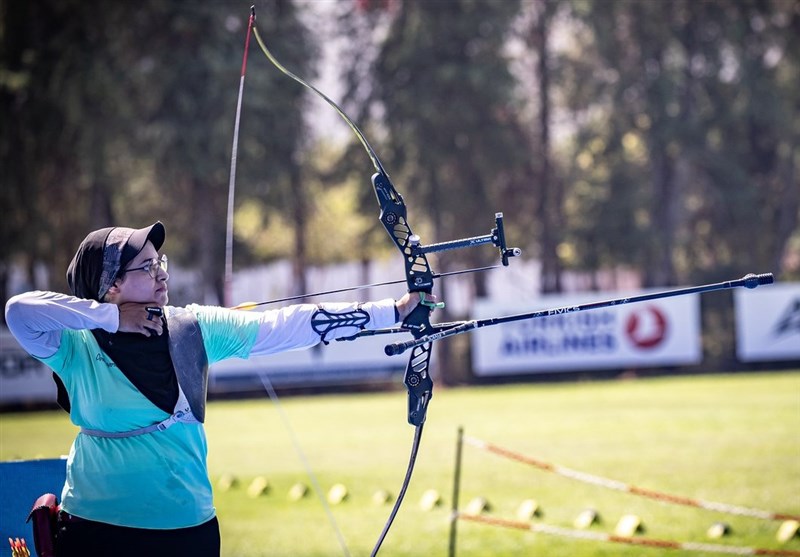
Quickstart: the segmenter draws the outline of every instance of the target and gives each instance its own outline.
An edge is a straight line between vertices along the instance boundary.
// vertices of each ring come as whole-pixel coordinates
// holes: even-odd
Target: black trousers
[[[131,528],[84,520],[59,520],[56,539],[56,557],[101,557],[105,556],[126,557],[220,557],[220,535],[217,517],[199,526],[180,529],[162,530]]]

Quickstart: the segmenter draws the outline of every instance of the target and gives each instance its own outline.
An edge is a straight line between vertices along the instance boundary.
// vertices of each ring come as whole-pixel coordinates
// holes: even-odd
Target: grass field
[[[404,504],[382,548],[381,556],[446,556],[457,428],[463,425],[465,433],[527,455],[575,469],[672,494],[785,513],[800,514],[800,371],[793,372],[666,378],[622,381],[508,385],[494,387],[439,389],[432,400],[414,476]],[[333,556],[343,554],[315,493],[295,503],[286,496],[293,483],[310,483],[277,410],[268,399],[211,403],[206,421],[210,447],[209,470],[215,483],[224,474],[236,475],[240,486],[215,494],[226,556]],[[414,428],[406,424],[405,393],[392,393],[284,398],[281,404],[324,490],[339,482],[349,487],[349,499],[331,508],[353,556],[368,555],[390,511],[390,505],[375,505],[371,497],[382,488],[396,495],[406,467]],[[479,495],[491,502],[490,516],[514,519],[521,500],[534,498],[544,511],[538,522],[568,527],[584,508],[596,508],[603,521],[591,529],[609,533],[622,515],[632,513],[642,518],[646,537],[741,546],[800,550],[800,538],[783,544],[774,539],[779,523],[666,504],[580,483],[466,446],[463,455],[461,507]],[[709,553],[654,549],[566,539],[459,521],[457,555],[462,557],[524,555],[555,557],[689,555],[714,555]],[[76,430],[62,412],[0,415],[0,460],[55,456],[66,453]],[[266,476],[272,489],[259,498],[248,497],[247,488],[255,476]],[[428,512],[420,509],[420,498],[430,488],[442,495],[442,506]],[[708,540],[706,530],[718,520],[730,524],[731,534],[719,540]]]

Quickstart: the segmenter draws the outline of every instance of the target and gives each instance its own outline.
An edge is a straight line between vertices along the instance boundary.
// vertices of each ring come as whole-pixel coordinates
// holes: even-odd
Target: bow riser
[[[429,366],[432,347],[432,342],[416,347],[412,354],[404,378],[404,383],[408,391],[408,423],[417,426],[424,424],[428,404],[432,396],[433,382],[429,373]]]
[[[403,255],[408,289],[413,292],[431,293],[433,288],[433,274],[426,256],[419,248],[419,237],[413,233],[407,221],[407,208],[402,197],[397,191],[386,174],[378,172],[371,177],[380,208],[380,220],[390,237]],[[408,422],[417,427],[425,421],[428,402],[432,396],[433,384],[429,371],[432,348],[431,342],[415,347],[408,362],[403,380],[408,392]],[[403,328],[409,331],[415,339],[423,337],[431,331],[430,315],[432,308],[428,305],[420,304],[403,320]]]
[[[417,251],[419,239],[412,231],[407,222],[407,209],[402,197],[396,190],[386,174],[375,173],[372,178],[372,182],[380,207],[380,213],[379,218],[390,237],[403,255],[407,284],[410,291],[431,293],[433,286],[433,274],[425,254]]]

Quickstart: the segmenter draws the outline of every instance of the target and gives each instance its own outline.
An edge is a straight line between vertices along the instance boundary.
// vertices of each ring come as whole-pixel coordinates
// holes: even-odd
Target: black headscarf
[[[156,250],[160,250],[165,238],[165,228],[161,222],[157,222],[150,226],[140,229],[113,227],[96,230],[88,234],[79,247],[67,270],[67,280],[73,294],[81,298],[101,301],[123,268],[140,253],[148,241],[152,242]]]
[[[158,251],[165,241],[165,228],[160,221],[148,227],[140,229],[113,227],[96,230],[88,234],[79,247],[67,270],[67,278],[72,294],[80,298],[102,301],[109,288],[113,285],[121,270],[135,258],[150,240]],[[152,402],[167,413],[171,413],[177,400],[178,390],[177,380],[168,349],[168,332],[165,327],[163,335],[150,337],[132,333],[110,333],[101,329],[95,329],[91,331],[101,349],[105,352],[134,386]],[[57,399],[60,406],[69,412],[70,406],[68,392],[58,376],[53,374],[58,390]]]

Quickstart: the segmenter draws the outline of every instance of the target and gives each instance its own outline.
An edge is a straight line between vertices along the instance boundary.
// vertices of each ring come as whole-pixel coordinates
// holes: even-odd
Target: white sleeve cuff
[[[375,302],[370,302],[362,304],[361,308],[368,312],[370,316],[370,321],[365,328],[370,329],[378,329],[390,327],[398,323],[395,301],[392,297]]]

